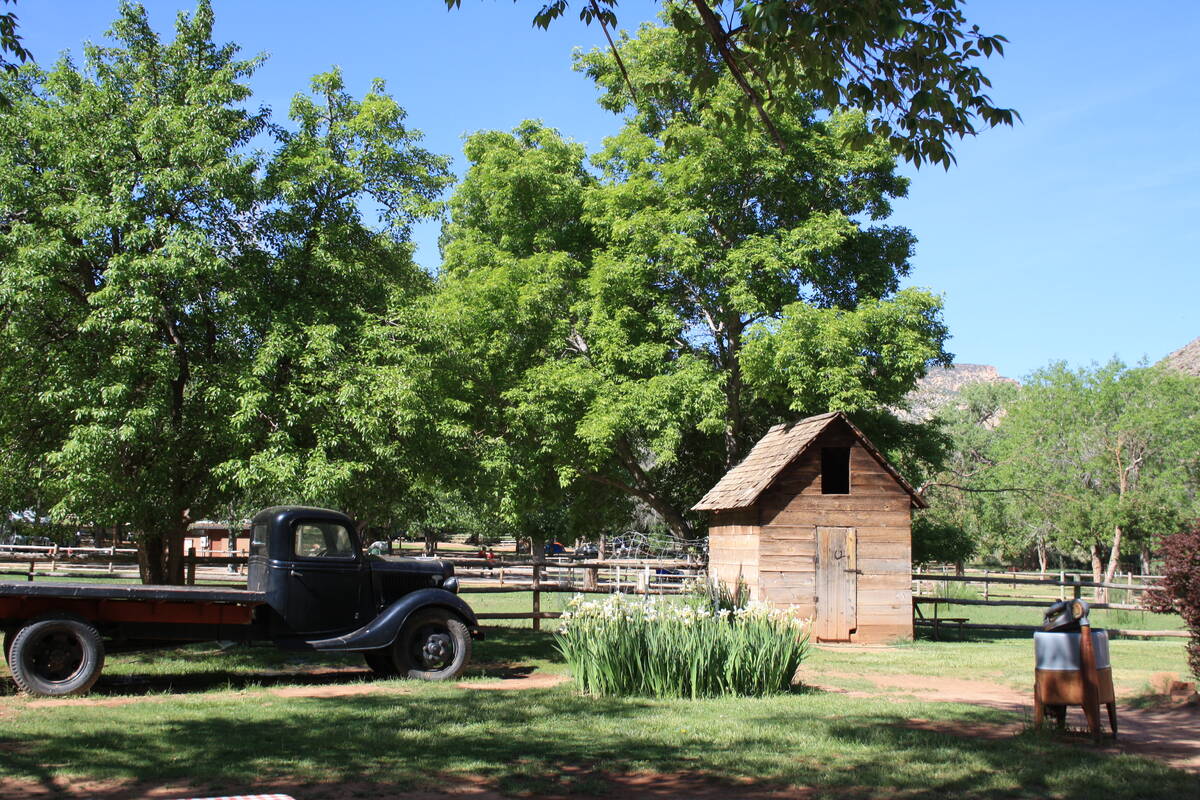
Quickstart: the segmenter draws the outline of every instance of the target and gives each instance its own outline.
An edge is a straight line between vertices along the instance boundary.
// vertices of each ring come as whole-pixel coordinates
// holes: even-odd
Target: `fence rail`
[[[978,571],[968,574],[912,573],[913,591],[914,626],[932,627],[936,639],[944,627],[952,625],[960,629],[1034,631],[1041,630],[1040,626],[1032,625],[972,622],[966,617],[938,617],[938,606],[1045,607],[1047,600],[1066,599],[1068,590],[1071,597],[1081,598],[1083,589],[1093,589],[1089,605],[1093,609],[1149,612],[1141,603],[1126,603],[1108,602],[1108,590],[1124,591],[1138,598],[1155,586],[1145,580],[1158,576],[1137,576],[1142,582],[1133,582],[1133,574],[1127,573],[1130,582],[1124,583],[1086,580],[1078,574],[1060,573],[1058,577],[1022,577],[1020,573]],[[922,582],[982,586],[983,597],[955,597],[942,594],[926,595],[918,593]],[[1109,627],[1110,634],[1146,638],[1156,637],[1173,638],[1189,636],[1188,632],[1177,630],[1140,630]],[[1008,586],[1055,587],[1059,589],[1058,597],[1042,595],[1031,596],[1026,593],[1016,595],[996,593],[996,589]],[[921,605],[932,605],[934,615],[927,619],[920,611]]]
[[[530,620],[537,630],[542,620],[559,618],[562,612],[542,610],[543,595],[555,593],[677,595],[691,590],[697,582],[707,579],[705,566],[690,561],[663,559],[642,560],[628,559],[589,560],[513,558],[448,557],[439,559],[454,564],[464,594],[531,594],[530,611],[482,612],[478,617],[489,620]],[[1144,610],[1140,604],[1108,602],[1107,591],[1125,591],[1136,597],[1153,587],[1154,576],[1129,576],[1127,583],[1094,581],[1077,574],[1049,577],[1034,573],[993,572],[986,570],[959,575],[930,572],[912,572],[914,625],[934,628],[935,635],[949,623],[962,629],[1034,631],[1038,626],[972,622],[964,617],[938,617],[938,606],[1044,607],[1049,600],[1081,596],[1083,590],[1092,590],[1092,608],[1130,611]],[[135,548],[0,546],[0,579],[15,575],[32,582],[36,578],[97,577],[131,579],[139,578]],[[183,557],[185,583],[244,583],[247,557],[205,554],[192,549]],[[951,597],[935,590],[937,585],[967,585],[982,590],[982,597]],[[1185,631],[1146,631],[1109,628],[1115,635],[1182,637]],[[1058,589],[1058,597],[1022,593],[1017,587]],[[926,619],[920,612],[920,606],[933,606],[933,619]],[[932,594],[921,594],[922,583]]]

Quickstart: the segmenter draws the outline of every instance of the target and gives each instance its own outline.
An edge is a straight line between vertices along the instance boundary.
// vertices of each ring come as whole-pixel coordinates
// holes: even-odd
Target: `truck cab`
[[[297,506],[280,506],[264,509],[252,518],[247,589],[265,594],[267,603],[258,616],[270,639],[281,647],[364,652],[371,667],[380,673],[431,673],[449,666],[444,659],[430,657],[433,652],[469,649],[470,638],[456,642],[459,627],[471,638],[482,637],[473,610],[457,596],[458,584],[452,564],[436,559],[375,556],[365,553],[357,528],[349,517],[334,510]],[[410,652],[396,653],[397,641],[407,639],[414,614],[425,620],[441,619],[441,623],[426,623],[426,637],[439,637],[431,649],[426,640],[407,642]]]

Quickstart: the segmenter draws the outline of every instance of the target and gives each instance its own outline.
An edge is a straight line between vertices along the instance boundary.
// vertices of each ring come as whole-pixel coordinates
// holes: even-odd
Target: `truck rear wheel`
[[[461,674],[469,660],[471,651],[471,638],[466,625],[452,612],[438,608],[430,608],[414,613],[405,624],[392,650],[393,660],[400,674],[410,678],[431,681],[449,680]]]
[[[104,646],[98,631],[88,623],[72,618],[56,617],[34,621],[21,628],[12,639],[8,662],[14,679],[20,689],[29,694],[47,696],[82,694],[90,690],[98,678],[104,662]]]

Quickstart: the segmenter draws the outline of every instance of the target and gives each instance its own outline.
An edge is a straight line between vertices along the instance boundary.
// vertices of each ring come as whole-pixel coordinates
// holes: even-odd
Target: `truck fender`
[[[407,619],[416,611],[431,607],[441,607],[452,611],[460,616],[473,635],[477,634],[478,620],[469,605],[455,594],[441,588],[425,588],[408,594],[392,603],[372,620],[355,631],[336,637],[305,642],[306,646],[323,651],[358,651],[375,650],[392,645]]]

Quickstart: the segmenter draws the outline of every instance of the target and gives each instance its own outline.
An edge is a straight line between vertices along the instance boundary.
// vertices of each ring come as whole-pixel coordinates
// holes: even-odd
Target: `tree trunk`
[[[744,423],[741,406],[742,382],[740,367],[741,327],[731,325],[728,346],[728,359],[727,376],[725,384],[726,400],[725,467],[728,471],[740,461],[741,434]]]
[[[1039,540],[1036,546],[1041,576],[1046,574],[1048,567],[1048,556],[1049,558],[1048,548],[1044,540]]]
[[[140,578],[143,584],[182,585],[184,581],[183,556],[183,544],[186,531],[186,521],[177,528],[167,533],[145,533],[138,543],[138,558]]]
[[[179,528],[173,531],[165,537],[165,544],[166,548],[164,568],[164,582],[174,585],[182,585],[184,581],[183,557],[184,553],[184,540],[188,523],[184,521]]]
[[[1097,583],[1101,582],[1103,578],[1104,565],[1100,551],[1100,545],[1094,542],[1090,547],[1090,556],[1093,581]],[[1105,594],[1103,588],[1096,588],[1095,593],[1095,599],[1103,601]]]
[[[137,551],[140,578],[143,584],[165,584],[163,569],[163,542],[161,538],[147,536],[139,540]]]
[[[1143,543],[1139,548],[1140,571],[1143,576],[1151,574],[1152,565],[1151,562],[1151,552],[1148,544]]]
[[[1123,535],[1123,531],[1121,525],[1115,525],[1112,546],[1105,576],[1105,582],[1112,582],[1119,564],[1120,550]]]

